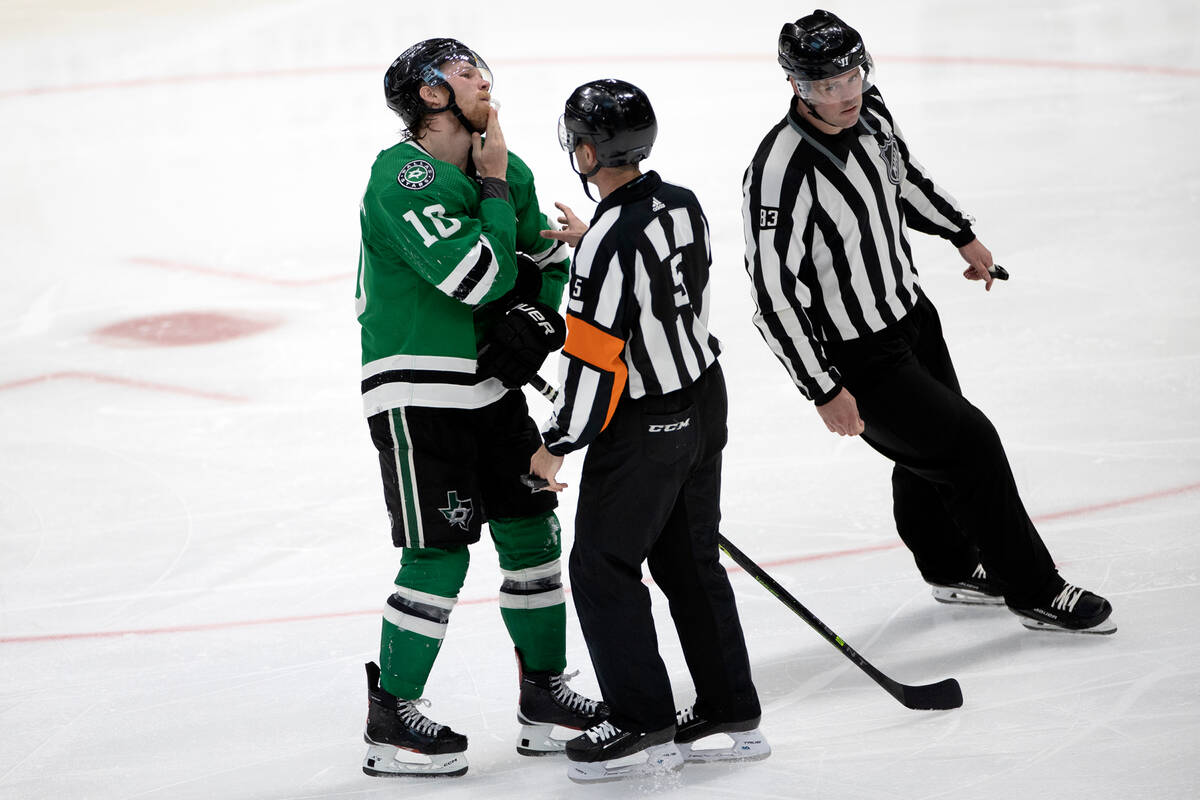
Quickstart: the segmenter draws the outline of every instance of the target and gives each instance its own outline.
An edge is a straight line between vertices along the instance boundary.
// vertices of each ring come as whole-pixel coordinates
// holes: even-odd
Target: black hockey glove
[[[535,375],[549,353],[562,347],[566,336],[565,320],[548,305],[535,301],[514,303],[493,325],[485,347],[481,350],[478,361],[478,373],[483,376],[497,378],[509,389],[518,388],[526,383]]]
[[[514,287],[498,300],[498,304],[502,307],[506,308],[517,302],[536,301],[542,288],[542,274],[540,269],[531,258],[518,252],[516,256],[517,272]]]

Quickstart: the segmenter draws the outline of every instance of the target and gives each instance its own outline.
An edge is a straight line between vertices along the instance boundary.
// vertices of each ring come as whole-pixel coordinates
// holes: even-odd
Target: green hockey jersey
[[[539,301],[558,309],[568,274],[567,248],[538,234],[551,226],[539,206],[530,169],[510,151],[507,171],[510,199],[482,198],[481,184],[454,165],[437,159],[413,142],[402,142],[378,154],[360,207],[361,245],[355,305],[361,327],[363,408],[368,417],[388,409],[410,406],[477,408],[498,400],[505,391],[498,379],[475,376],[478,348],[498,310],[492,303],[513,288],[517,272],[515,252],[529,256],[543,272]]]

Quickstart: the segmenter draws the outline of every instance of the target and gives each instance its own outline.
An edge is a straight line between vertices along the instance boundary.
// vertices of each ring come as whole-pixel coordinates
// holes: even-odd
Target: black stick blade
[[[916,710],[946,710],[958,708],[963,705],[963,697],[960,685],[955,679],[951,678],[932,684],[914,686],[899,684],[900,694],[897,698],[905,707]]]

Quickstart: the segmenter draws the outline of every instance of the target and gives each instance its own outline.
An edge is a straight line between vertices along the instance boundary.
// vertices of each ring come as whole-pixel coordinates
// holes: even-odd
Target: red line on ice
[[[286,287],[300,287],[347,280],[353,276],[349,273],[314,278],[300,278],[294,279],[274,278],[236,271],[219,269],[165,259],[146,257],[132,257],[127,260],[131,263],[176,271],[185,271],[233,279]]]
[[[0,644],[7,644],[73,640],[93,638],[109,638],[133,635],[163,634],[208,631],[263,625],[313,621],[381,614],[379,609],[357,611],[331,612],[309,615],[176,626],[158,628],[0,637]],[[1106,502],[1035,516],[1035,522],[1085,515],[1097,511],[1126,506],[1200,490],[1200,482],[1180,486]],[[760,566],[765,568],[844,557],[899,548],[903,543],[896,541],[879,544],[760,562]],[[459,600],[459,605],[497,603],[498,597]],[[727,567],[728,572],[741,572],[740,567]]]
[[[1034,518],[1037,522],[1082,515],[1098,511],[1130,505],[1141,502],[1182,494],[1200,489],[1200,482],[1157,491],[1122,499],[1056,512],[1040,515]]]
[[[247,398],[224,393],[126,378],[87,371],[64,371],[49,373],[6,383],[0,383],[0,391],[28,386],[55,380],[76,379],[118,385],[127,387],[238,403],[246,402]]]
[[[0,99],[114,89],[131,89],[160,86],[282,78],[311,77],[360,72],[372,74],[380,69],[379,65],[332,65],[328,66],[221,72],[206,74],[189,74],[0,90]],[[995,66],[1034,69],[1059,69],[1147,74],[1189,78],[1200,77],[1200,69],[1195,68],[1121,63],[963,56],[927,56],[883,55],[876,58],[877,62],[887,62],[940,65]],[[616,56],[566,56],[495,59],[494,63],[509,66],[574,63],[682,63],[771,61],[769,53],[729,53],[725,54],[627,54]]]

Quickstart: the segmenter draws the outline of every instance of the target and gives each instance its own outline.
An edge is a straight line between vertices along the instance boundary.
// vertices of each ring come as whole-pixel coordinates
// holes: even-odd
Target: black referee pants
[[[924,296],[901,322],[870,337],[826,346],[826,352],[841,373],[844,385],[854,396],[865,425],[864,440],[895,463],[892,480],[895,521],[899,535],[914,556],[918,568],[926,581],[946,583],[964,579],[979,562],[1002,590],[1009,605],[1031,605],[1046,598],[1058,579],[1053,561],[1022,503],[998,433],[985,415],[962,396],[935,307]]]
[[[642,581],[641,564],[647,561],[652,577],[668,599],[670,611],[697,694],[696,712],[713,720],[741,721],[761,715],[732,589],[718,558],[721,451],[726,441],[727,398],[721,370],[715,363],[690,387],[664,396],[622,401],[605,431],[590,445],[583,468],[570,567],[572,594],[604,700],[611,705],[613,725],[631,731],[655,731],[675,724],[675,706],[668,673],[659,654],[649,591]]]

